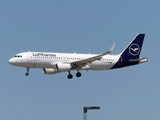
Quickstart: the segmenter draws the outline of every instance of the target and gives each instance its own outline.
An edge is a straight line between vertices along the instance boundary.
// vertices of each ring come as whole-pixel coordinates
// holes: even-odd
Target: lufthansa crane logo
[[[131,55],[135,56],[139,54],[140,50],[140,49],[139,45],[135,44],[131,44],[129,48],[129,51]]]

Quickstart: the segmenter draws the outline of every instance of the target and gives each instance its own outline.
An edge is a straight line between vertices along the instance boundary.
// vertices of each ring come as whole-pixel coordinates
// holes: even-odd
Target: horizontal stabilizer
[[[143,60],[150,58],[151,57],[143,57],[145,58],[133,59],[132,59],[128,61],[135,62]]]

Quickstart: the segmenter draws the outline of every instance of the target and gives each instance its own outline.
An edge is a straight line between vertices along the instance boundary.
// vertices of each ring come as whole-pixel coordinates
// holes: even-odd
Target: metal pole
[[[84,106],[84,120],[87,120],[87,108],[86,110]]]
[[[87,110],[90,109],[100,109],[100,107],[96,107],[98,106],[94,107],[84,107],[83,110],[84,116],[84,120],[87,120]]]

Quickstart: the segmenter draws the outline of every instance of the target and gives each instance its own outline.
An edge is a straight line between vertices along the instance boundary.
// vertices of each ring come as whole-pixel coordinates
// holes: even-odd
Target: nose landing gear
[[[24,75],[29,76],[29,69],[31,68],[27,68],[27,73]]]

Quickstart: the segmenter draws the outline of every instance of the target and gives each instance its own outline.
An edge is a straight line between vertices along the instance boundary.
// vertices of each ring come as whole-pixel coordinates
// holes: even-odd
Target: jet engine
[[[69,71],[71,69],[71,65],[70,64],[58,63],[56,64],[56,68],[58,72],[62,72]]]
[[[57,72],[57,70],[53,68],[43,68],[43,73],[46,74],[51,75],[52,74],[56,74]]]

